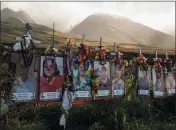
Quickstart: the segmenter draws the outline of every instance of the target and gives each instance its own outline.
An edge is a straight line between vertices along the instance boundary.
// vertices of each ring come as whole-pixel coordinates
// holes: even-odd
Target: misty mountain
[[[16,18],[24,22],[25,23],[35,23],[35,22],[28,14],[21,10],[17,11],[14,11],[8,8],[3,8],[5,9],[1,10],[1,21],[5,22],[6,21],[8,20],[9,22],[9,18]]]
[[[24,21],[18,18],[12,17],[8,17],[10,18],[7,18],[4,22],[14,25],[19,26],[21,26],[25,24]]]
[[[174,48],[175,46],[175,37],[159,31],[153,29],[144,25],[137,23],[136,23],[129,19],[125,17],[117,16],[113,16],[105,14],[92,14],[85,19],[71,30],[71,33],[80,35],[85,34],[87,37],[99,39],[101,37],[112,40],[116,41],[118,43],[129,43],[151,45],[168,48]]]
[[[2,10],[1,13],[1,21],[5,23],[17,26],[21,26],[21,27],[25,28],[26,23],[30,23],[30,25],[36,29],[40,30],[51,31],[53,30],[49,27],[44,25],[37,24],[28,14],[21,10],[16,12],[8,8],[6,8]]]

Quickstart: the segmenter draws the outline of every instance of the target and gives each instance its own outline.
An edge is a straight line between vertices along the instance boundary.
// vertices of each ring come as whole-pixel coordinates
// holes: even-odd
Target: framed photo
[[[163,71],[162,69],[161,73],[156,73],[156,72],[155,68],[152,68],[152,72],[153,86],[153,96],[156,98],[164,97],[164,80],[163,75]]]
[[[23,58],[17,58],[16,65],[14,62],[11,67],[19,73],[16,73],[14,72],[17,78],[15,80],[13,84],[12,91],[12,100],[16,102],[32,102],[36,100],[37,82],[37,78],[36,80],[37,74],[37,73],[33,71],[33,65],[30,66],[28,67],[25,66]],[[34,59],[32,63],[32,64],[34,63]],[[16,56],[18,56],[17,54]]]
[[[175,84],[176,80],[175,82],[175,77],[173,72],[170,72],[166,74],[165,77],[166,87],[167,91],[167,95],[169,96],[173,96],[176,92],[176,82]]]
[[[62,92],[62,88],[64,80],[63,64],[63,58],[64,57],[60,56],[55,57],[49,56],[48,55],[46,59],[45,56],[41,56],[40,61],[40,87],[39,91],[40,93],[40,100],[44,101],[55,100],[59,100],[61,98]]]
[[[139,87],[138,85],[139,90],[138,88],[138,94],[141,96],[150,96],[151,81],[151,66],[150,68],[149,66],[147,71],[143,71],[139,69],[141,68],[138,68],[138,81]]]
[[[112,84],[111,88],[112,86],[112,97],[115,98],[123,96],[125,93],[125,82],[123,78],[122,79],[122,75],[125,73],[125,69],[124,68],[120,68],[119,65],[113,65],[115,66],[111,67],[112,76],[111,78]]]
[[[101,65],[99,61],[95,62],[94,63],[94,70],[98,70],[100,74],[100,78],[99,76],[100,79],[99,84],[97,90],[97,99],[102,99],[111,98],[111,94],[112,90],[111,91],[112,82],[110,76],[110,65],[108,61],[105,65]]]
[[[91,65],[90,67],[89,65],[88,71],[85,67],[84,69],[84,64],[78,64],[74,63],[72,68],[73,68],[72,74],[73,72],[73,81],[75,93],[74,96],[75,100],[90,100],[92,96],[91,93],[91,85],[90,87],[91,83],[90,85],[91,79],[91,73],[88,73],[89,69],[91,69]]]

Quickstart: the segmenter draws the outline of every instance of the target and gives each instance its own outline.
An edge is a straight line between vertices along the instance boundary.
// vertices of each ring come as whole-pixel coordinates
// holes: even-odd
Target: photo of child
[[[112,81],[112,96],[122,96],[124,93],[125,87],[124,82],[121,77],[123,73],[124,69],[122,67],[122,69],[117,65],[116,64],[115,71],[115,75],[113,76],[114,78]]]

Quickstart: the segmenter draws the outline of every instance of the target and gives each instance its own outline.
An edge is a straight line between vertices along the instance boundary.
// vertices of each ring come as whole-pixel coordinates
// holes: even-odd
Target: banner
[[[76,98],[76,100],[87,100],[91,99],[91,88],[90,84],[91,80],[91,73],[89,71],[90,67],[91,67],[90,65],[88,69],[86,69],[83,63],[79,64],[74,63],[73,66],[73,81],[75,93],[74,94],[74,98]]]
[[[161,73],[156,73],[156,72],[155,68],[152,68],[152,72],[153,86],[153,96],[157,98],[157,97],[160,98],[158,97],[163,97],[164,95],[164,83],[163,74],[163,70],[161,70]]]
[[[99,70],[100,74],[100,79],[99,84],[97,88],[97,99],[106,98],[111,98],[112,88],[112,82],[110,78],[110,68],[109,63],[108,61],[105,65],[101,65],[99,61],[95,61],[97,62],[94,62],[94,70]]]
[[[124,67],[122,68],[119,67],[119,65],[114,66],[116,65],[113,63],[111,65],[111,72],[112,86],[112,97],[116,97],[123,96],[125,93],[125,83],[123,78],[122,77],[124,73],[125,69],[124,71]]]
[[[138,81],[139,87],[138,94],[142,96],[150,96],[151,81],[151,66],[150,68],[149,66],[147,71],[144,71],[139,68],[138,69]]]
[[[166,78],[166,83],[167,95],[170,96],[174,95],[176,93],[176,89],[175,78],[173,72],[170,72],[166,74],[165,77],[166,77],[165,80]]]
[[[64,81],[63,70],[63,57],[57,57],[47,56],[45,59],[45,56],[41,56],[40,65],[40,100],[59,100],[61,98],[63,82]]]
[[[12,100],[16,102],[25,102],[34,101],[36,97],[36,91],[37,81],[36,76],[37,78],[37,74],[38,73],[34,72],[33,63],[34,65],[34,58],[32,64],[30,67],[25,67],[24,60],[21,56],[20,54],[15,53],[11,55],[13,55],[12,62],[16,64],[16,67],[11,69],[15,70],[14,71],[16,76],[16,79],[13,84],[12,93]]]

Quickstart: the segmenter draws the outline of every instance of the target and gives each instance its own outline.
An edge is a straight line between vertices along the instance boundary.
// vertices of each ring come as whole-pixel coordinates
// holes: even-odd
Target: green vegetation
[[[68,117],[67,122],[67,130],[75,130],[82,129],[89,130],[123,130],[121,129],[128,130],[152,130],[150,129],[159,130],[176,130],[176,119],[174,119],[174,100],[173,98],[163,99],[162,101],[154,100],[150,101],[147,99],[137,98],[130,101],[122,101],[117,99],[110,101],[100,101],[84,104],[86,105],[73,106]],[[49,103],[51,104],[37,106],[31,105],[25,105],[21,107],[18,107],[12,110],[8,113],[9,119],[9,130],[19,130],[17,129],[26,130],[39,130],[40,126],[40,121],[45,122],[45,126],[51,127],[52,129],[57,128],[57,129],[62,128],[59,124],[59,122],[61,115],[60,103]],[[170,99],[173,103],[169,102]]]
[[[128,93],[126,96],[131,95],[132,98],[126,99],[127,98],[121,99],[117,99],[106,101],[102,100],[96,101],[91,102],[80,105],[73,105],[69,113],[67,120],[66,130],[126,130],[175,130],[176,126],[175,107],[176,109],[175,97],[170,97],[163,99],[153,99],[142,97],[135,97],[134,92],[131,88],[130,90],[131,85],[127,85]],[[11,108],[8,114],[8,130],[39,130],[42,126],[43,130],[48,127],[53,130],[58,129],[63,129],[63,127],[59,125],[60,118],[62,113],[60,101],[55,103],[36,104],[32,104],[26,105],[24,104]],[[128,84],[132,84],[132,80],[128,80]]]
[[[46,48],[51,44],[52,40],[52,36],[53,34],[52,29],[49,28],[45,26],[36,24],[31,24],[33,31],[31,32],[31,36],[33,39],[40,40],[41,42],[41,44],[36,47],[38,48]],[[23,35],[25,26],[23,25],[21,26],[17,26],[6,23],[1,22],[1,43],[14,43],[14,37]],[[59,50],[61,50],[66,47],[67,39],[67,38],[71,38],[74,39],[70,41],[73,43],[80,43],[81,41],[82,36],[78,35],[68,34],[60,32],[55,32],[55,47]],[[117,45],[118,51],[127,52],[139,52],[139,47],[141,47],[144,49],[148,49],[145,51],[142,52],[144,53],[150,53],[154,54],[155,53],[154,47],[152,46],[133,44],[122,43]],[[99,46],[99,39],[92,39],[88,37],[86,37],[85,42],[86,40],[85,44],[92,47],[93,49],[95,46]],[[110,40],[103,40],[103,45],[106,46],[107,49],[112,50],[114,49],[114,41]],[[158,54],[165,54],[166,49],[161,50],[161,48],[158,52]],[[173,51],[167,50],[168,54],[175,54],[175,52]],[[74,47],[73,47],[74,49],[76,48]],[[93,41],[95,42],[90,42]]]
[[[131,86],[133,80],[129,79],[127,82],[127,95],[122,99],[117,99],[106,101],[101,100],[88,103],[81,105],[74,105],[70,111],[67,121],[67,126],[66,130],[176,130],[176,97],[168,97],[164,99],[152,99],[141,97],[136,97],[135,95],[136,91],[135,90],[137,85]],[[9,112],[0,119],[1,128],[3,126],[5,119],[8,119],[7,130],[38,130],[42,127],[49,127],[53,130],[59,129],[63,129],[63,127],[59,126],[59,121],[62,113],[60,104],[58,101],[57,103],[35,104],[29,104],[31,105],[23,104],[17,104],[14,106],[10,106]],[[9,42],[13,42],[13,38],[16,36],[22,35],[24,30],[24,26],[15,26],[5,23],[1,23],[1,43]],[[42,44],[41,47],[47,47],[51,42],[52,34],[52,30],[46,27],[41,26],[33,27],[33,31],[31,33],[33,39],[41,40]],[[69,34],[65,34],[60,32],[56,32],[56,37],[55,39],[61,42],[55,46],[58,48],[64,47],[67,39],[59,39],[69,37],[79,39],[76,41],[80,41],[81,37],[76,35]],[[6,86],[1,86],[1,92],[7,90],[7,86],[11,86],[7,83]],[[7,69],[8,68],[7,64],[2,64],[1,68]],[[8,100],[10,91],[6,94]],[[96,43],[87,43],[91,45]],[[3,76],[9,77],[7,74]]]

